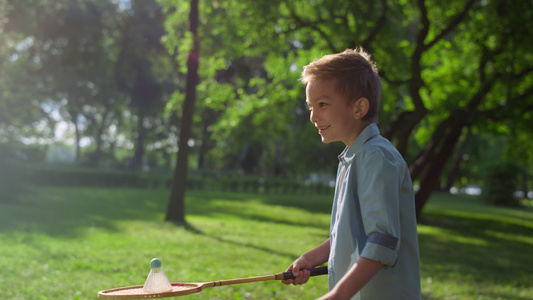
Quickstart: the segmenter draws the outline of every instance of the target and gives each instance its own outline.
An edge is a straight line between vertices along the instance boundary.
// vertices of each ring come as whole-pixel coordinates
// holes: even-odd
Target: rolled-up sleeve
[[[398,254],[395,250],[398,240],[399,239],[389,235],[384,235],[380,233],[373,233],[369,238],[362,252],[361,256],[380,262],[384,265],[389,267],[394,266],[398,257]],[[394,248],[390,247],[386,244],[381,244],[376,242],[382,242],[382,239],[375,241],[371,241],[371,238],[375,236],[385,236],[394,241]]]
[[[401,236],[400,235],[400,228],[398,192],[401,178],[399,171],[399,166],[395,164],[393,159],[389,159],[386,153],[382,153],[378,148],[374,151],[370,151],[357,158],[357,163],[362,165],[360,169],[365,170],[364,174],[358,177],[358,195],[361,205],[361,211],[363,218],[364,231],[368,238],[366,244],[361,253],[361,256],[380,262],[387,267],[391,267],[395,265],[397,260]]]

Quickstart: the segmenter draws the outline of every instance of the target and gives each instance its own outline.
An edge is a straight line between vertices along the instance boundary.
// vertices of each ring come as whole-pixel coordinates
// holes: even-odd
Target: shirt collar
[[[359,149],[370,139],[379,134],[379,129],[376,123],[371,123],[366,127],[350,146],[345,148],[342,153],[338,157],[340,162],[344,163],[348,163],[352,160]]]

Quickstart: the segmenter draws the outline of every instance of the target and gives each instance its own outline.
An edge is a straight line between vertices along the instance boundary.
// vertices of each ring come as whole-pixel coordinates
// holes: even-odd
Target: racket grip
[[[309,271],[310,271],[311,275],[309,276],[315,276],[328,274],[328,270],[327,266],[322,267],[309,269],[305,269]],[[291,270],[286,272],[283,272],[283,279],[281,280],[293,279],[295,278]]]

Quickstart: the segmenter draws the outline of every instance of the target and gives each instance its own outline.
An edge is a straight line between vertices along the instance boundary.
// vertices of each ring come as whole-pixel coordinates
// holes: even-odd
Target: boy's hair
[[[354,101],[362,97],[369,99],[369,112],[363,117],[363,121],[370,121],[377,122],[379,109],[381,90],[381,83],[377,68],[371,58],[370,54],[360,47],[355,49],[347,49],[341,53],[331,54],[315,60],[304,67],[300,81],[305,84],[318,79],[339,79],[336,92]]]

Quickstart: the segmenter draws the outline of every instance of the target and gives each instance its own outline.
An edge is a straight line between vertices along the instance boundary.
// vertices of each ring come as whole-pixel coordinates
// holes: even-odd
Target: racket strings
[[[167,292],[159,293],[150,293],[143,290],[143,286],[138,286],[126,288],[122,288],[104,291],[100,292],[99,295],[101,298],[116,299],[139,299],[143,298],[147,299],[152,298],[160,298],[173,296],[184,295],[200,292],[203,288],[202,285],[196,284],[172,283],[172,289]]]

